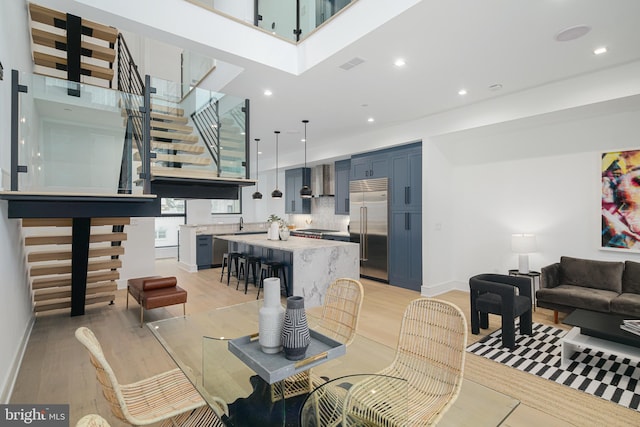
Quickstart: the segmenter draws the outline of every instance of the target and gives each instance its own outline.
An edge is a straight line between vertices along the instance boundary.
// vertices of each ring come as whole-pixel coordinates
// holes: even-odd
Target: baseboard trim
[[[468,284],[461,282],[454,281],[450,282],[428,285],[423,285],[421,288],[421,296],[430,297],[435,297],[442,294],[453,290],[468,291]]]
[[[4,404],[8,404],[10,400],[24,356],[35,321],[35,316],[32,315],[21,341],[16,353],[7,377],[7,380],[3,386],[0,400]]]
[[[181,261],[178,262],[178,267],[182,269],[183,270],[193,273],[198,271],[197,265],[193,265],[187,264]]]

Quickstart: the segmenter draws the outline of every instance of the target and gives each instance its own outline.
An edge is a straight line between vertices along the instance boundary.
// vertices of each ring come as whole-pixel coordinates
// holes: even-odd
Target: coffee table
[[[589,348],[594,350],[601,351],[618,356],[640,359],[640,336],[620,329],[623,320],[630,317],[581,309],[577,309],[566,317],[563,323],[574,326],[561,340],[561,365],[564,369],[571,363],[570,357],[573,353],[583,348]]]

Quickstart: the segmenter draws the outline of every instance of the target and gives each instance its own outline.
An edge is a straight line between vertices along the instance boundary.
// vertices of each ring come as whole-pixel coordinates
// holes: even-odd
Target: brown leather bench
[[[126,306],[128,310],[129,300],[129,294],[140,304],[140,327],[143,327],[143,322],[144,310],[146,310],[178,304],[183,304],[183,314],[186,315],[187,292],[183,289],[177,286],[177,281],[176,277],[148,276],[149,277],[133,278],[128,280],[127,285],[128,290]]]

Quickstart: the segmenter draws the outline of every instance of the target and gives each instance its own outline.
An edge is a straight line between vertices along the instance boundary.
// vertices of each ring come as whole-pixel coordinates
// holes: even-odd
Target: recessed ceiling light
[[[394,65],[397,67],[402,67],[406,65],[406,63],[404,59],[400,58],[395,60]]]
[[[599,55],[603,54],[607,52],[607,48],[603,46],[601,47],[599,47],[593,50],[593,52],[595,55]]]
[[[267,89],[264,91],[264,95],[266,96],[270,96],[274,93],[271,90]]]
[[[374,122],[376,120],[372,117],[371,117],[366,120],[370,123]]]
[[[467,94],[467,90],[465,89],[460,89],[458,92],[458,94],[462,96],[462,95],[466,95]]]
[[[574,40],[583,36],[587,34],[591,29],[588,25],[578,25],[576,26],[569,27],[562,30],[556,34],[555,39],[557,41],[561,41],[561,42]]]
[[[260,151],[258,151],[258,154],[260,155],[263,153]]]

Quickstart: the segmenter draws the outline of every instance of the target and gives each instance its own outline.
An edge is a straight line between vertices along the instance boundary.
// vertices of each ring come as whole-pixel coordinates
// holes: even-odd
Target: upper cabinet
[[[351,179],[356,180],[374,178],[388,177],[389,161],[389,153],[380,153],[378,154],[369,154],[352,156],[351,161]]]
[[[285,171],[285,213],[290,214],[311,214],[311,199],[302,199],[300,196],[300,190],[306,181],[310,186],[311,178],[311,168],[297,168],[295,169],[290,169]]]
[[[390,160],[391,170],[391,210],[421,210],[422,202],[422,152],[421,147],[413,147],[406,149],[398,150],[393,153]]]
[[[335,163],[335,215],[349,215],[349,185],[351,169],[351,162],[350,158],[345,160],[337,161]]]

